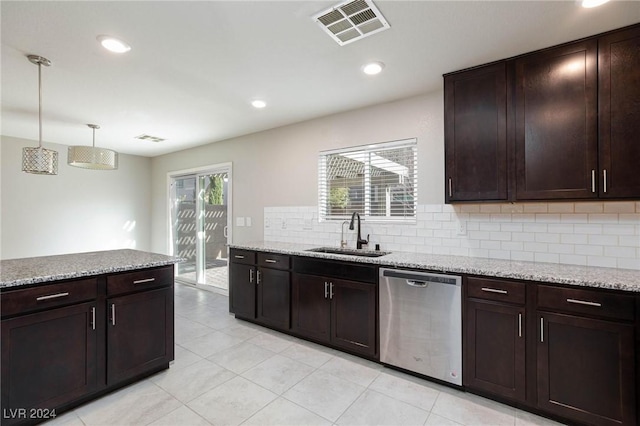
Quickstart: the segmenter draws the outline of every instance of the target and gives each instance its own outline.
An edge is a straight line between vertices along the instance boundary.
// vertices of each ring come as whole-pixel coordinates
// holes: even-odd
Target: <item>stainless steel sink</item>
[[[362,250],[345,248],[331,247],[319,247],[317,248],[309,249],[305,251],[323,253],[338,254],[354,256],[365,257],[380,257],[391,253],[389,252],[382,251]]]

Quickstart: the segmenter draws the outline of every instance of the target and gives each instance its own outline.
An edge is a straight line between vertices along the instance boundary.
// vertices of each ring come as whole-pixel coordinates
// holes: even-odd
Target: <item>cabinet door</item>
[[[617,198],[628,197],[640,198],[640,174],[637,169],[640,161],[640,90],[640,27],[623,31],[617,32],[599,39],[599,132],[601,173],[600,196]]]
[[[167,366],[174,357],[174,344],[173,337],[174,323],[173,300],[173,287],[143,292],[107,299],[107,308],[109,315],[107,327],[107,385],[114,384],[163,366]]]
[[[337,279],[328,279],[330,287],[331,311],[331,342],[336,346],[373,357],[378,353],[376,341],[376,307],[377,285]]]
[[[231,296],[230,300],[231,306],[231,310],[236,316],[249,319],[256,319],[256,301],[255,266],[232,262],[229,266],[230,278]]]
[[[292,301],[291,305],[292,313],[292,323],[291,327],[293,331],[303,336],[322,342],[330,342],[330,337],[331,305],[329,299],[328,279],[322,277],[310,275],[292,273]]]
[[[95,302],[59,308],[2,321],[1,329],[2,333],[2,406],[4,410],[21,408],[26,409],[39,408],[51,409],[82,397],[95,390],[97,385],[97,335],[95,319]]]
[[[446,76],[444,80],[445,90],[445,133],[446,201],[489,200],[507,200],[507,156],[506,107],[507,91],[505,62],[500,63]]]
[[[635,399],[634,340],[634,327],[631,325],[567,315],[538,312],[538,338],[537,357],[538,403],[539,407],[549,412],[583,423],[598,425],[636,425]]]
[[[526,369],[525,364],[524,307],[474,300],[467,300],[465,325],[466,343],[464,372],[464,385],[474,389],[483,390],[517,401],[525,401],[525,387]]]
[[[290,326],[290,273],[287,271],[265,268],[259,268],[257,272],[257,320],[265,324],[284,330],[288,330]]]
[[[516,171],[516,198],[520,200],[549,199],[580,199],[597,197],[596,173],[598,164],[597,127],[597,40],[588,40],[582,42],[547,50],[515,60],[515,137]]]

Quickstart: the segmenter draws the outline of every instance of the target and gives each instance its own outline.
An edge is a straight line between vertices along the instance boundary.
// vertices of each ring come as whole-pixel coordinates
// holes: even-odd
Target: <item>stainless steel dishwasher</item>
[[[457,276],[395,269],[381,268],[379,285],[380,323],[380,360],[384,363],[457,385],[462,385],[461,277]]]

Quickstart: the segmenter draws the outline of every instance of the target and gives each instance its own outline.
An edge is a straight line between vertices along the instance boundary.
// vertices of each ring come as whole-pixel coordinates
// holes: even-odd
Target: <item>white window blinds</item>
[[[353,212],[358,212],[365,220],[380,221],[415,222],[417,201],[417,145],[415,138],[391,142],[322,152],[319,156],[319,212],[320,220],[347,220]]]

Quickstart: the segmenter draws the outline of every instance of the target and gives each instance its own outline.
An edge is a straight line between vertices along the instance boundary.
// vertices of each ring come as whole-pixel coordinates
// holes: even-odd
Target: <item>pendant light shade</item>
[[[58,152],[52,150],[46,149],[42,147],[42,96],[41,69],[42,65],[46,66],[50,66],[51,62],[47,59],[36,55],[28,55],[28,60],[38,66],[39,104],[39,147],[27,147],[23,148],[22,157],[22,171],[29,173],[51,175],[57,175],[58,169]]]
[[[87,126],[93,129],[93,142],[92,146],[70,146],[68,149],[68,164],[75,167],[98,170],[114,170],[118,168],[118,153],[112,150],[103,148],[95,147],[95,130],[101,128],[97,125],[93,124],[87,124]]]

